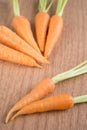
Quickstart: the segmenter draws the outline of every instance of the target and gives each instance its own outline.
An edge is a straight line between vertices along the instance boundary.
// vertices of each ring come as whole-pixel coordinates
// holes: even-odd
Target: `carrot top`
[[[57,9],[56,8],[56,13],[58,16],[62,16],[63,12],[68,0],[58,0]]]
[[[18,0],[12,0],[13,6],[14,16],[20,16],[20,10]]]
[[[52,78],[52,80],[55,84],[61,81],[75,77],[79,75],[87,73],[87,60],[83,62],[79,65],[70,70],[65,72],[61,74],[59,74]]]
[[[74,97],[74,104],[82,103],[86,103],[87,101],[87,95],[81,95],[83,96]]]
[[[40,13],[41,11],[44,12],[48,12],[53,3],[54,0],[50,0],[49,4],[48,5],[47,7],[47,0],[39,0],[39,4],[38,9]]]

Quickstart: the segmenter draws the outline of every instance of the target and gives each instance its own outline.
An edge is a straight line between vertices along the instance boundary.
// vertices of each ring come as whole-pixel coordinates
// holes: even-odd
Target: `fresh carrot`
[[[34,49],[21,38],[8,28],[4,26],[0,26],[0,42],[1,42],[6,45],[11,47],[12,48],[13,48],[20,51],[21,52],[28,55],[32,57],[39,62],[46,64],[48,63],[48,61],[36,51],[34,50],[36,49]]]
[[[12,114],[16,111],[17,111],[26,105],[31,103],[35,101],[40,99],[41,98],[46,94],[50,92],[50,93],[54,90],[55,86],[53,83],[54,82],[50,79],[49,78],[45,79],[38,84],[33,90],[18,102],[17,102],[9,112],[6,119],[6,124],[8,122]]]
[[[38,64],[37,64],[35,60],[29,56],[26,55],[20,52],[8,47],[3,45],[0,43],[0,58],[1,60],[10,61],[11,62],[20,64],[28,66],[33,66],[31,67],[35,66],[40,68],[42,67]]]
[[[35,40],[32,32],[31,25],[27,18],[23,16],[20,15],[20,12],[18,0],[12,0],[13,2],[13,6],[15,18],[14,16],[13,21],[12,23],[15,30],[18,35],[22,38],[31,46],[38,52],[41,54],[41,53],[37,44]]]
[[[24,107],[13,116],[11,120],[15,119],[17,116],[22,115],[34,113],[39,112],[44,112],[54,110],[64,110],[70,108],[74,105],[74,101],[72,96],[66,94],[62,94],[62,95],[51,96],[46,98],[42,100],[37,101],[28,105],[27,105]]]
[[[34,113],[43,112],[55,110],[64,110],[68,109],[72,107],[76,104],[79,103],[83,103],[87,102],[87,95],[85,95],[77,97],[72,97],[71,95],[65,94],[60,94],[62,95],[51,96],[42,100],[37,101],[29,105],[27,105],[15,114],[11,119],[12,120],[13,120],[17,117],[21,115],[24,115]]]
[[[35,24],[36,36],[39,47],[42,52],[44,52],[45,44],[46,40],[46,36],[49,23],[50,17],[48,13],[47,13],[51,6],[53,2],[53,0],[50,0],[50,2],[47,8],[46,9],[47,4],[47,0],[39,0],[39,10],[38,8],[39,11],[36,16],[35,19]]]
[[[75,77],[80,75],[83,74],[87,73],[87,60],[85,61],[79,65],[72,69],[61,74],[56,75],[56,76],[51,79],[50,78],[46,78],[37,84],[37,86],[28,94],[13,106],[11,110],[9,112],[6,119],[6,122],[8,122],[11,117],[12,114],[16,111],[17,111],[22,108],[26,105],[31,103],[35,101],[40,99],[45,96],[49,93],[51,93],[55,88],[56,87],[55,84],[59,83],[61,81],[67,80],[67,79]]]
[[[56,12],[56,14],[50,18],[50,21],[48,31],[46,42],[45,49],[45,51],[44,55],[47,59],[51,54],[52,53],[54,46],[55,48],[55,45],[58,41],[62,32],[63,26],[63,21],[62,16],[64,8],[67,2],[67,0],[58,0],[58,4]]]

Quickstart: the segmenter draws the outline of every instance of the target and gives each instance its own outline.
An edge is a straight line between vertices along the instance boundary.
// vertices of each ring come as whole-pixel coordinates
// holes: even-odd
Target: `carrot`
[[[67,2],[67,0],[58,0],[58,4],[57,8],[56,13],[55,15],[51,17],[49,25],[47,37],[46,41],[45,50],[44,56],[47,58],[51,55],[52,52],[54,47],[55,47],[55,45],[58,41],[61,35],[63,27],[63,21],[62,16],[64,8]]]
[[[10,61],[11,62],[20,64],[28,66],[33,66],[31,67],[35,66],[41,68],[41,66],[37,64],[35,60],[29,56],[26,55],[22,53],[8,47],[3,45],[0,43],[0,58],[1,60]]]
[[[50,2],[47,8],[46,9],[47,4],[47,0],[39,0],[39,11],[35,17],[35,24],[36,36],[39,47],[42,52],[44,52],[45,44],[46,40],[46,36],[49,23],[50,17],[48,13],[47,13],[53,3],[53,0],[50,0]]]
[[[46,94],[50,92],[51,93],[54,89],[55,85],[53,83],[51,79],[47,78],[48,79],[45,79],[38,84],[33,90],[18,102],[15,104],[9,112],[6,119],[6,124],[8,122],[12,114],[16,111],[17,111],[26,105],[31,103],[35,101],[40,99],[41,98]]]
[[[8,122],[11,117],[12,114],[16,111],[17,111],[22,108],[26,105],[31,103],[35,101],[40,99],[45,96],[49,93],[50,93],[54,90],[56,86],[54,85],[61,81],[67,80],[67,79],[75,77],[80,75],[83,74],[87,73],[87,60],[85,61],[79,65],[72,69],[61,74],[59,74],[52,78],[53,79],[47,78],[43,79],[40,83],[39,81],[39,85],[38,83],[35,88],[28,94],[13,106],[11,110],[9,112],[6,118],[6,123]]]
[[[24,115],[34,113],[43,112],[55,110],[64,110],[68,109],[72,107],[76,104],[79,103],[83,103],[87,102],[87,95],[80,96],[76,97],[75,98],[70,95],[66,94],[60,94],[62,95],[51,96],[42,100],[37,101],[31,104],[32,105],[27,105],[15,114],[11,119],[12,120],[13,120],[17,117],[21,115]]]
[[[11,119],[12,120],[19,116],[19,115],[23,115],[28,114],[39,112],[44,112],[54,110],[64,110],[70,108],[74,105],[73,97],[69,95],[65,94],[60,95],[52,96],[46,98],[42,100],[40,100],[30,104],[31,105],[27,105],[15,114]]]
[[[38,52],[41,54],[41,53],[34,38],[31,28],[31,25],[27,18],[23,16],[20,16],[20,13],[18,0],[12,0],[13,2],[13,6],[15,18],[14,16],[12,24],[17,34],[22,38],[32,47]]]
[[[28,55],[32,57],[39,62],[47,64],[49,62],[47,60],[36,51],[28,44],[15,33],[8,28],[4,26],[0,26],[0,42],[1,42],[6,45],[11,47],[12,48],[13,48],[20,51],[20,52],[24,52],[23,53]]]

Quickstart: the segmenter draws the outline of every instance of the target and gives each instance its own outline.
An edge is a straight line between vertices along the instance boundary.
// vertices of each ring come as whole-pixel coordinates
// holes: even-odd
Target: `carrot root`
[[[39,11],[36,16],[35,18],[35,22],[36,36],[39,47],[42,53],[43,52],[44,52],[45,47],[46,37],[47,32],[50,19],[50,17],[48,13],[47,13],[51,7],[54,1],[55,0],[50,0],[49,4],[48,1],[49,0],[39,0],[38,11]]]
[[[22,53],[18,51],[8,47],[0,43],[0,59],[2,60],[11,62],[19,64],[28,66],[33,67],[37,67],[41,68],[42,67],[38,64],[36,62],[33,58]]]
[[[48,60],[44,58],[46,57],[44,57],[40,54],[28,44],[21,38],[8,28],[4,26],[0,26],[0,42],[1,42],[6,45],[9,46],[14,49],[19,51],[27,55],[32,57],[39,62],[44,64],[48,64],[50,62],[46,61]]]
[[[12,21],[14,29],[18,35],[22,38],[32,47],[39,53],[41,54],[41,53],[38,46],[37,45],[36,41],[35,40],[32,32],[30,23],[27,19],[26,17],[22,16],[16,16],[15,18],[14,16],[13,23]]]
[[[44,52],[46,39],[46,35],[47,31],[50,18],[50,16],[45,12],[39,12],[35,17],[35,24],[36,32],[36,36],[39,47],[42,52]]]
[[[19,4],[18,0],[12,0],[13,4],[13,11],[15,16],[12,23],[15,30],[18,35],[22,38],[32,47],[39,53],[41,54],[41,53],[34,38],[31,27],[30,23],[26,17],[22,16],[20,16],[20,11]]]
[[[18,102],[14,105],[16,106],[13,106],[13,107],[9,112],[6,118],[6,122],[8,122],[8,120],[9,120],[11,116],[14,112],[19,110],[26,105],[31,103],[35,101],[40,99],[49,93],[50,93],[54,90],[55,86],[52,80],[48,78],[45,79],[38,83],[38,85],[28,94]]]
[[[63,26],[63,21],[62,17],[55,15],[51,17],[49,25],[47,38],[46,41],[45,50],[44,54],[45,58],[49,58],[49,57],[51,54],[56,44],[59,40],[62,32]]]
[[[58,95],[49,97],[42,100],[40,100],[30,104],[31,105],[27,105],[15,114],[11,119],[12,120],[13,120],[17,117],[21,115],[31,114],[32,113],[43,112],[55,110],[65,110],[70,108],[73,107],[74,103],[73,97],[69,95],[65,94],[61,94],[63,95]]]

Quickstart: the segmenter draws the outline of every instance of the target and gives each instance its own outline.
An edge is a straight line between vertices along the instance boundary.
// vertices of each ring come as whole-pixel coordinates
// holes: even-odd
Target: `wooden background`
[[[45,65],[43,69],[31,68],[6,62],[2,61],[0,61],[0,130],[87,130],[87,104],[79,105],[77,105],[73,108],[66,111],[60,111],[50,112],[39,114],[34,114],[22,117],[17,118],[15,121],[11,122],[6,125],[4,122],[6,115],[9,110],[18,100],[29,92],[34,87],[36,83],[45,77],[51,77],[55,75],[71,68],[75,66],[86,59],[87,59],[87,0],[69,0],[63,15],[64,21],[64,29],[62,35],[62,37],[59,44],[55,49],[49,60],[51,61],[51,65]],[[68,93],[74,96],[85,94],[87,94],[87,75],[86,75],[66,81],[62,82],[56,85],[56,88],[53,94]],[[0,0],[0,25],[5,25],[11,28],[11,24],[13,16],[12,6],[10,0]],[[33,30],[34,32],[34,17],[37,11],[37,8],[38,0],[20,0],[21,14],[27,16],[28,18],[31,22]],[[54,4],[51,9],[50,12],[51,15],[54,14],[57,0],[55,0]]]

